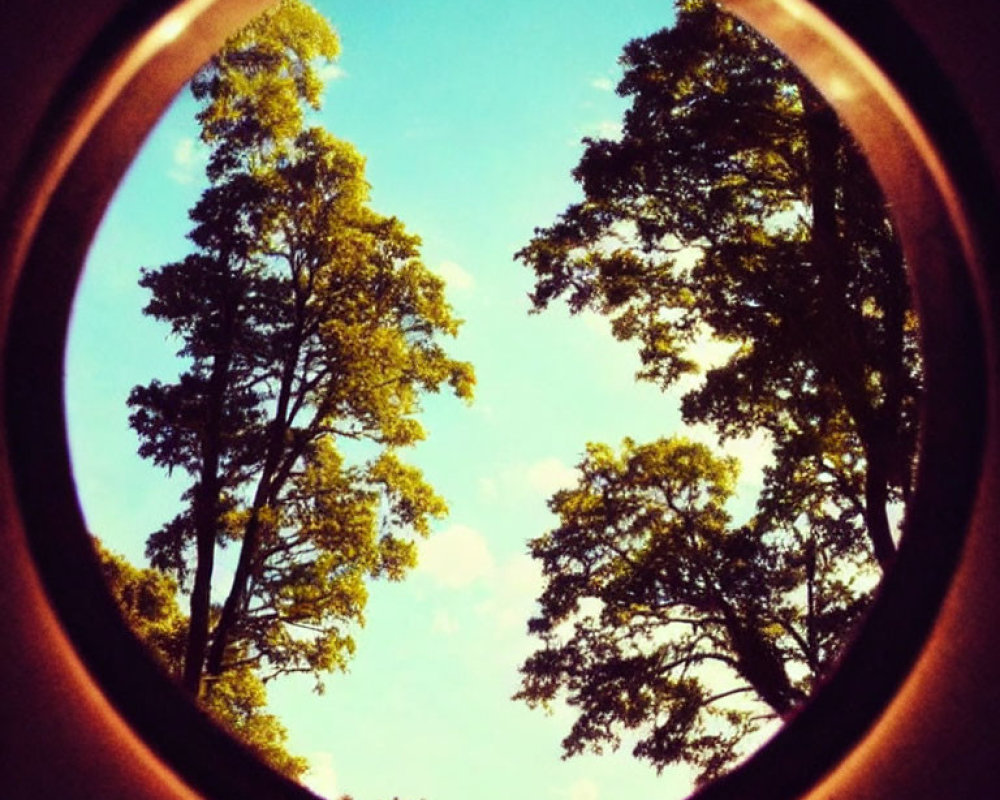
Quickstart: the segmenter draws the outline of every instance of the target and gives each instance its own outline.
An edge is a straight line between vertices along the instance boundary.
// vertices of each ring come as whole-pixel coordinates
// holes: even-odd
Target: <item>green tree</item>
[[[911,493],[921,379],[916,328],[902,254],[885,203],[857,146],[819,95],[770,44],[705,0],[681,0],[676,25],[626,46],[619,94],[630,99],[620,140],[588,140],[575,175],[585,195],[517,254],[537,274],[532,300],[537,312],[562,297],[574,312],[588,308],[609,317],[616,338],[637,342],[642,363],[639,377],[668,388],[703,369],[698,352],[707,341],[729,343],[729,355],[682,396],[683,420],[711,425],[721,441],[765,430],[774,447],[755,512],[746,525],[734,526],[723,508],[732,486],[732,467],[700,447],[669,440],[642,446],[627,442],[620,458],[604,446],[590,446],[579,487],[551,499],[561,526],[531,544],[547,575],[540,616],[528,624],[544,646],[524,664],[520,699],[544,705],[563,695],[580,714],[564,744],[566,755],[618,743],[623,728],[642,732],[634,753],[658,766],[686,761],[707,777],[719,773],[739,752],[739,744],[765,717],[786,715],[832,663],[867,603],[875,575],[890,564],[896,551],[889,510]]]
[[[869,598],[864,587],[856,584],[869,557],[860,545],[844,551],[842,539],[830,540],[823,528],[797,527],[772,530],[756,519],[736,527],[725,505],[732,497],[738,473],[736,459],[717,457],[704,445],[676,437],[640,445],[626,438],[620,454],[605,445],[589,444],[576,487],[555,493],[549,505],[560,521],[557,528],[529,543],[532,555],[540,560],[546,583],[538,614],[528,627],[544,644],[522,667],[523,686],[514,698],[545,707],[562,696],[579,714],[563,744],[565,756],[619,745],[625,732],[637,738],[633,754],[657,766],[681,761],[696,768],[702,780],[715,776],[739,753],[740,742],[764,721],[787,715],[805,696],[839,650],[845,629],[858,618]]]
[[[128,626],[147,647],[155,661],[170,675],[178,677],[183,660],[187,621],[177,601],[178,587],[175,580],[154,568],[136,568],[123,557],[108,550],[95,537],[94,542],[105,581]],[[307,767],[305,759],[290,754],[286,748],[287,732],[275,716],[265,712],[266,692],[262,682],[248,667],[229,672],[205,708],[211,716],[243,742],[259,757],[280,772],[293,779],[300,779]]]
[[[711,338],[732,344],[733,354],[684,397],[685,421],[711,423],[723,439],[765,429],[774,441],[776,467],[768,471],[766,491],[775,512],[794,513],[810,482],[843,508],[858,536],[867,536],[877,562],[887,566],[895,550],[887,507],[909,495],[915,448],[920,377],[915,324],[901,251],[886,205],[858,147],[814,89],[769,43],[705,0],[679,2],[676,26],[628,44],[621,59],[625,72],[617,92],[631,100],[620,141],[588,140],[575,174],[586,195],[517,254],[538,276],[533,296],[536,310],[563,296],[575,312],[588,307],[610,317],[616,337],[638,342],[643,365],[641,376],[667,387],[699,370],[698,345]]]
[[[338,41],[326,20],[297,0],[284,0],[230,40],[193,80],[203,138],[210,147],[209,186],[191,212],[193,252],[183,260],[143,271],[141,282],[152,294],[145,313],[170,325],[186,366],[176,381],[135,387],[129,400],[142,456],[169,470],[182,469],[193,478],[182,511],[148,539],[148,557],[190,590],[190,614],[180,680],[189,691],[211,706],[228,676],[247,668],[263,681],[292,672],[312,673],[320,690],[322,673],[344,667],[354,647],[350,626],[362,623],[369,579],[399,580],[415,562],[414,535],[426,535],[430,520],[447,510],[418,470],[401,461],[397,452],[424,437],[417,416],[422,394],[448,387],[459,397],[470,398],[474,379],[470,365],[449,358],[440,340],[457,334],[458,324],[444,298],[443,282],[419,261],[419,241],[397,221],[369,209],[362,159],[351,146],[306,123],[308,108],[317,106],[322,86],[314,65],[335,55]],[[236,548],[234,573],[221,604],[211,603],[217,550],[229,546]]]

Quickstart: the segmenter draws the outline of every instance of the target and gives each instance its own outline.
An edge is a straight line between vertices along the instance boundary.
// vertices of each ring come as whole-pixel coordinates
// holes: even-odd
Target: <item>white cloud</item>
[[[485,499],[492,501],[499,499],[500,495],[497,479],[486,477],[478,479],[478,484],[480,495]]]
[[[614,83],[610,78],[602,76],[592,79],[590,82],[591,87],[601,91],[609,92],[614,90]]]
[[[182,184],[187,184],[193,181],[196,173],[207,161],[207,150],[203,144],[190,137],[182,137],[175,143],[172,155],[171,167],[168,174],[171,179]]]
[[[543,495],[548,496],[561,489],[569,488],[577,482],[579,475],[577,470],[566,465],[556,457],[549,457],[536,462],[528,466],[524,473],[527,484],[533,491]]]
[[[605,337],[613,337],[609,317],[589,309],[576,313],[576,317],[581,323],[586,328]]]
[[[699,364],[702,372],[721,366],[726,363],[729,359],[739,348],[739,344],[734,342],[728,342],[706,337],[693,343],[689,350],[688,355]]]
[[[447,261],[443,261],[437,267],[435,271],[440,277],[444,279],[448,287],[463,290],[472,288],[474,284],[473,277],[468,272],[455,262]]]
[[[683,435],[707,445],[716,456],[735,457],[739,462],[739,475],[733,498],[729,501],[728,510],[733,516],[735,524],[743,524],[754,511],[754,505],[763,485],[763,467],[774,465],[773,440],[765,431],[757,430],[751,436],[743,438],[733,438],[720,442],[715,431],[705,424],[685,426]]]
[[[759,480],[759,474],[765,466],[773,465],[773,441],[767,433],[762,431],[757,431],[751,437],[727,440],[722,448],[725,454],[739,459],[741,467],[741,480],[755,482]]]
[[[506,502],[545,499],[557,491],[575,485],[579,479],[579,472],[556,457],[546,457],[529,463],[521,462],[508,464],[495,475],[478,478],[479,495],[485,500],[495,502],[502,499]]]
[[[599,796],[599,790],[597,785],[593,780],[586,778],[577,779],[569,788],[568,793],[568,800],[598,800]]]
[[[339,796],[336,772],[333,767],[333,758],[331,753],[325,752],[315,752],[306,756],[311,766],[303,777],[303,784],[314,792],[330,800]]]
[[[504,564],[501,570],[501,585],[506,593],[519,597],[530,596],[533,600],[540,594],[544,581],[539,561],[526,554],[513,557]]]
[[[315,66],[317,76],[325,82],[335,81],[346,77],[347,73],[341,66],[333,63],[322,63]]]
[[[606,119],[586,124],[580,130],[580,135],[594,139],[607,139],[616,141],[621,139],[623,132],[622,122],[619,120]],[[577,140],[570,143],[575,146],[580,145],[580,141]]]
[[[511,557],[496,569],[491,577],[490,584],[491,593],[489,598],[476,607],[478,613],[491,619],[495,629],[501,632],[514,631],[524,633],[528,618],[534,614],[534,603],[541,594],[544,582],[540,564],[528,555],[524,554]],[[526,641],[525,650],[533,648],[535,643]],[[515,654],[520,661],[521,656],[519,652]]]
[[[441,586],[448,588],[464,588],[485,577],[494,569],[494,559],[482,534],[467,526],[455,524],[419,544],[418,570],[428,575]]]
[[[433,632],[448,636],[452,635],[459,630],[459,625],[456,619],[447,611],[440,609],[434,613],[431,627]]]

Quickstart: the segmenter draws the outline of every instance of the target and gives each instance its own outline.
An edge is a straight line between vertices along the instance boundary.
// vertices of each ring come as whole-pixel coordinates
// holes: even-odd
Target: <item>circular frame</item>
[[[812,6],[797,0],[733,0],[726,4],[782,47],[827,96],[866,149],[892,207],[904,243],[922,323],[927,392],[917,482],[898,559],[841,666],[813,700],[744,766],[699,793],[704,800],[732,798],[987,796],[998,748],[980,734],[1000,713],[1000,668],[992,654],[998,643],[1000,545],[990,533],[1000,517],[996,415],[997,169],[1000,164],[1000,121],[986,90],[968,86],[970,51],[1000,75],[988,12],[965,0],[941,8],[928,0],[859,3],[831,0]],[[93,233],[121,175],[171,96],[232,30],[266,4],[260,0],[186,0],[181,2],[10,0],[0,38],[9,64],[31,64],[33,72],[8,69],[0,82],[0,95],[17,118],[0,136],[3,211],[0,245],[0,343],[3,347],[3,438],[0,442],[0,533],[5,559],[0,568],[0,633],[8,656],[0,661],[5,717],[22,723],[0,732],[0,760],[10,797],[140,797],[301,798],[311,794],[268,770],[206,720],[150,663],[117,616],[102,582],[73,489],[62,406],[64,340],[75,284]]]

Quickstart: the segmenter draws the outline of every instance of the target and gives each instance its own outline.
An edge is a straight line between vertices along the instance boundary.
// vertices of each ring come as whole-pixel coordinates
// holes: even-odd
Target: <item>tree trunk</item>
[[[892,538],[886,505],[888,501],[888,460],[884,445],[873,435],[866,447],[865,500],[865,511],[866,524],[876,560],[883,570],[887,569],[895,554],[895,545]]]
[[[196,698],[200,694],[203,666],[208,642],[211,605],[211,588],[218,521],[218,506],[221,487],[219,466],[222,444],[222,422],[226,393],[229,388],[235,318],[234,301],[228,297],[224,301],[222,329],[220,339],[222,346],[215,357],[209,382],[204,434],[202,438],[202,465],[193,505],[194,527],[197,554],[194,579],[190,603],[190,614],[181,685]]]
[[[816,351],[821,361],[818,365],[835,384],[852,419],[866,457],[865,478],[865,523],[876,560],[884,570],[895,553],[886,509],[889,476],[885,435],[879,424],[880,411],[872,406],[865,368],[871,362],[860,321],[860,309],[851,308],[847,296],[850,262],[842,250],[837,211],[837,188],[842,180],[842,172],[838,165],[838,152],[845,136],[835,112],[822,101],[812,88],[803,85],[801,89],[805,111],[805,123],[810,164],[809,185],[813,217],[811,244],[815,266],[820,276],[820,287],[813,310]]]
[[[754,619],[742,620],[727,606],[723,611],[726,626],[736,658],[737,670],[751,685],[760,698],[781,716],[785,716],[805,699],[803,694],[792,686],[781,657],[760,633]]]
[[[261,528],[261,513],[266,506],[274,502],[283,482],[274,480],[285,449],[289,426],[288,411],[302,344],[300,333],[303,319],[299,316],[284,363],[274,417],[272,421],[264,463],[252,503],[250,517],[245,527],[238,562],[230,589],[225,601],[208,650],[205,672],[211,676],[221,675],[224,665],[225,653],[246,603],[246,596],[259,547]]]

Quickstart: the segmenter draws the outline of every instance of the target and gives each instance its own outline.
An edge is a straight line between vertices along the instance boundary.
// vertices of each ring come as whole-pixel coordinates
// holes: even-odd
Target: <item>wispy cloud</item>
[[[584,135],[589,136],[593,138],[598,137],[605,139],[617,140],[621,138],[623,130],[621,120],[604,119],[587,125],[584,129]]]
[[[179,184],[188,184],[192,182],[207,162],[208,154],[207,150],[202,143],[191,137],[182,137],[175,143],[171,159],[171,165],[167,175]]]
[[[342,78],[347,78],[347,70],[338,64],[319,64],[316,68],[316,73],[322,81],[328,83],[331,81],[338,81]]]
[[[439,609],[434,614],[431,626],[432,632],[448,636],[455,634],[459,629],[459,624],[452,614],[445,610]]]
[[[567,794],[569,800],[598,800],[599,796],[599,790],[597,785],[593,780],[586,778],[582,778],[575,781],[569,788]]]
[[[556,457],[549,457],[529,465],[525,473],[528,486],[537,493],[548,496],[561,489],[568,488],[577,482],[579,475],[576,469],[569,467]]]
[[[536,599],[540,596],[544,583],[540,564],[526,553],[510,557],[495,569],[490,578],[490,596],[476,608],[478,613],[492,620],[495,630],[504,634],[514,631],[520,634],[524,632],[528,618],[533,615]],[[528,652],[536,643],[525,640],[523,649]],[[521,653],[511,653],[520,659]]]
[[[608,77],[603,76],[595,78],[590,81],[590,86],[600,91],[609,92],[614,90],[615,83]]]
[[[580,126],[577,131],[579,138],[567,140],[567,144],[572,147],[577,147],[581,146],[583,138],[596,139],[603,139],[615,141],[620,141],[623,133],[622,121],[612,119],[604,119],[585,124]]]
[[[463,588],[481,580],[494,569],[494,560],[484,537],[481,533],[465,525],[455,524],[421,542],[419,546],[418,565],[417,569],[430,577],[439,585],[446,588]]]
[[[484,499],[492,501],[499,499],[500,493],[497,479],[490,477],[483,477],[478,480],[478,485],[480,494]]]
[[[482,497],[487,500],[497,500],[501,498],[547,498],[560,489],[568,488],[577,482],[579,475],[578,471],[556,457],[546,457],[530,462],[513,463],[505,467],[497,474],[479,479],[479,490]]]
[[[303,784],[317,794],[330,799],[340,796],[338,789],[337,776],[333,766],[333,757],[331,753],[322,751],[308,754],[307,758],[311,766],[303,777]]]
[[[467,290],[472,288],[474,284],[474,280],[471,274],[458,264],[451,261],[444,261],[438,264],[434,271],[445,280],[448,287],[460,290]]]

